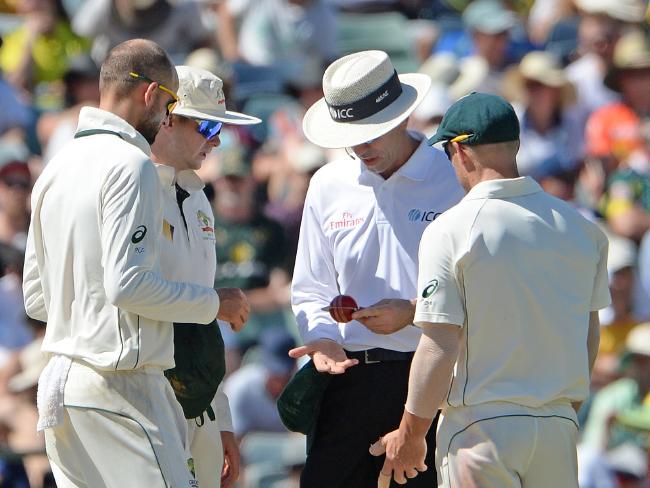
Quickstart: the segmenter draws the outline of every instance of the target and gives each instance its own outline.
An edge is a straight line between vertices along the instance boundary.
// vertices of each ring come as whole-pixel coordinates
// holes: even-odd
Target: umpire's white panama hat
[[[303,119],[303,130],[307,138],[316,145],[326,148],[340,148],[356,146],[381,136],[396,127],[409,116],[425,97],[431,84],[430,76],[417,73],[397,74],[387,54],[382,51],[365,51],[345,56],[335,61],[328,67],[323,76],[323,87],[324,97],[309,108]]]
[[[177,66],[176,70],[179,78],[179,88],[177,92],[178,100],[171,113],[177,115],[198,119],[218,121],[229,124],[240,125],[248,125],[257,124],[262,121],[255,117],[236,112],[226,110],[226,103],[223,88],[223,81],[211,72],[203,69],[187,66]]]

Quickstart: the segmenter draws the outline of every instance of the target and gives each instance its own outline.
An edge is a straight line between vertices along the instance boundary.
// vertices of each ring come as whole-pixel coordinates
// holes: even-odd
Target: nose
[[[220,136],[218,135],[216,135],[209,140],[208,141],[209,145],[213,148],[215,148],[219,146],[220,144]]]
[[[358,156],[356,157],[362,157],[367,150],[370,146],[370,144],[366,142],[358,145],[354,146],[351,147],[352,151]]]

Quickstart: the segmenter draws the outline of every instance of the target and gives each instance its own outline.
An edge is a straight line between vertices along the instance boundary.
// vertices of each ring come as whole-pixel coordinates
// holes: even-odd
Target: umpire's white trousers
[[[532,408],[506,403],[495,402],[476,406],[445,409],[439,421],[437,436],[436,464],[439,488],[578,488],[576,451],[577,421],[575,412],[568,403]]]
[[[69,372],[64,391],[65,416],[63,424],[45,430],[46,448],[58,488],[186,488],[199,486],[189,472],[185,448],[187,425],[181,409],[167,380],[159,368],[143,368],[132,371],[100,371],[74,361]]]

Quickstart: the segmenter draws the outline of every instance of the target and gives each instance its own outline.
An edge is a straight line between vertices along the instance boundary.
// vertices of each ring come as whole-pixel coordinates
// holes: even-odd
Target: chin
[[[205,160],[205,158],[201,158],[194,161],[189,165],[189,169],[196,170],[200,169],[201,168],[203,163]]]

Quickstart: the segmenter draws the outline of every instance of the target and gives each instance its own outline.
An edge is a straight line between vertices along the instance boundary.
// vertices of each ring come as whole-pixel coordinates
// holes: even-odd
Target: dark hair
[[[131,77],[128,73],[133,72],[144,76],[163,84],[171,84],[175,76],[175,68],[164,49],[154,42],[146,39],[132,39],[119,44],[110,51],[102,64],[100,72],[100,94],[104,94],[108,89],[114,92],[120,97],[126,97],[143,81]]]

